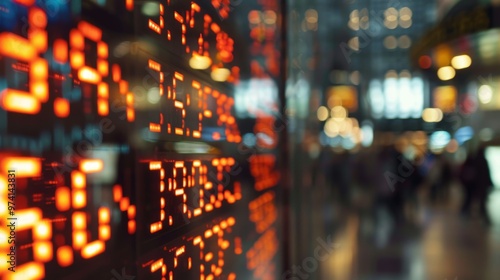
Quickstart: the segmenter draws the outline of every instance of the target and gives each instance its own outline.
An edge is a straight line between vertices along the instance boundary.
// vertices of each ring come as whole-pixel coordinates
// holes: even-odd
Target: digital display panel
[[[277,158],[279,137],[285,123],[277,112],[278,100],[267,100],[265,108],[253,108],[251,113],[237,115],[235,109],[235,91],[244,84],[248,95],[255,91],[275,90],[280,82],[279,61],[280,8],[276,1],[235,1],[223,0],[201,1],[170,0],[152,1],[122,0],[0,0],[0,278],[6,279],[198,279],[277,279],[281,270],[280,239],[280,169]],[[259,87],[248,88],[248,81],[265,80]]]

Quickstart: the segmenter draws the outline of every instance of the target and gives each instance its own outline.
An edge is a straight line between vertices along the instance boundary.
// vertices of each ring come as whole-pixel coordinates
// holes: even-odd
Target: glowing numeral
[[[178,72],[175,72],[172,81],[172,90],[171,94],[169,91],[169,98],[171,95],[171,99],[175,101],[174,102],[175,111],[180,111],[181,113],[181,122],[180,126],[175,127],[174,130],[175,134],[180,135],[184,135],[185,118],[186,110],[184,106],[183,102],[176,100],[177,96],[178,82],[183,82],[184,80],[184,75]]]
[[[160,231],[163,227],[163,222],[165,219],[165,214],[166,216],[165,209],[164,211],[166,205],[165,198],[162,196],[158,197],[160,204],[160,220],[152,223],[151,225],[150,223],[150,233],[154,233]],[[162,162],[160,161],[149,162],[149,170],[154,171],[152,170],[156,170],[160,172],[160,177],[158,187],[161,194],[165,193],[165,181],[164,183],[165,176],[165,171],[162,166]]]
[[[172,33],[178,34],[180,31],[180,43],[185,49],[186,53],[190,54],[192,58],[193,67],[195,69],[207,69],[213,62],[218,62],[222,68],[225,63],[230,63],[233,59],[234,45],[234,41],[226,32],[222,31],[220,26],[214,22],[208,14],[203,13],[201,8],[197,3],[191,2],[188,9],[180,11],[178,7],[170,7],[171,3],[167,1],[168,8],[165,8],[163,4],[159,4],[159,16],[158,20],[148,19],[148,28],[159,35],[163,36],[162,31],[165,27],[167,40],[172,41]],[[196,19],[201,17],[203,20],[198,21],[203,23],[203,32],[200,34],[188,34],[188,28],[190,32],[197,32]],[[217,8],[220,15],[224,18],[229,15],[228,7],[224,4]],[[234,67],[231,76],[226,79],[230,82],[235,82],[239,78]],[[165,17],[169,17],[169,25],[165,24]],[[205,38],[213,38],[213,43],[208,42]],[[209,57],[212,52],[217,54],[213,57]],[[212,32],[215,36],[208,34]],[[198,13],[203,15],[196,15]]]
[[[199,82],[195,81],[192,82],[192,87],[195,91],[193,95],[197,98],[194,99],[197,100],[194,105],[198,114],[197,119],[198,127],[194,129],[193,128],[192,134],[193,138],[201,138],[202,126],[203,115],[202,111],[203,105],[203,91]],[[192,102],[191,97],[188,93],[187,97],[186,104],[188,107]],[[194,119],[187,122],[190,123],[194,123]],[[187,129],[188,137],[189,135],[189,129]]]
[[[195,13],[199,13],[201,10],[200,6],[197,4],[193,2],[191,2],[191,7],[189,25],[192,28],[194,28],[195,24],[195,18],[194,20],[195,14]]]
[[[176,11],[174,11],[174,16],[175,20],[181,24],[181,41],[182,45],[185,45],[186,43],[186,26],[184,17],[179,13]]]
[[[48,64],[46,60],[37,56],[46,50],[47,46],[47,34],[45,30],[47,19],[45,14],[40,8],[30,8],[29,13],[29,22],[28,39],[19,36],[14,34],[5,32],[0,34],[0,55],[1,55],[28,62],[29,64],[29,76],[30,80],[29,87],[29,91],[22,91],[9,88],[4,89],[0,89],[0,106],[9,111],[27,114],[37,114],[41,108],[41,103],[45,103],[48,99],[49,92],[47,79],[48,77]],[[28,4],[23,2],[22,4]]]
[[[16,228],[10,228],[5,224],[0,229],[0,236],[7,238],[10,234],[10,230],[19,231],[32,230],[33,242],[33,255],[34,261],[22,264],[17,264],[15,273],[8,274],[7,279],[36,279],[43,278],[45,274],[45,270],[43,263],[52,260],[53,254],[51,239],[52,237],[52,230],[50,220],[43,219],[42,210],[37,207],[22,209],[16,209],[15,213],[16,219]],[[0,201],[7,197],[8,185],[9,181],[6,172],[8,170],[16,170],[16,179],[22,178],[37,177],[41,176],[41,158],[18,157],[2,156],[0,160]],[[3,206],[0,215],[3,219],[15,215]],[[9,246],[0,246],[0,253],[4,256],[9,254]],[[2,272],[7,271],[8,262],[2,262],[0,265]],[[7,201],[1,201],[0,205],[7,205]]]
[[[154,22],[152,19],[149,19],[148,23],[148,27],[155,32],[159,34],[161,34],[161,30],[163,29],[164,25],[164,17],[163,19],[164,13],[164,8],[163,4],[159,4],[159,15],[160,13],[159,19],[159,23]]]
[[[213,226],[213,227],[206,230],[203,235],[194,237],[192,245],[199,246],[200,250],[200,279],[214,279],[220,277],[224,266],[224,251],[228,250],[230,245],[229,240],[224,239],[224,234],[227,229],[235,224],[235,219],[231,217]],[[205,252],[205,247],[213,248],[211,246],[204,246],[207,240],[217,243],[218,252],[216,254],[213,252]]]
[[[150,59],[148,62],[148,67],[153,70],[157,72],[158,72],[159,78],[159,90],[160,96],[163,96],[164,90],[163,86],[164,78],[163,72],[161,72],[161,64],[155,61]],[[150,123],[150,131],[153,132],[161,132],[161,126],[163,123],[163,114],[160,113],[160,119],[159,123]]]
[[[129,85],[127,81],[121,79],[121,69],[119,65],[113,63],[111,72],[113,81],[117,83],[119,87],[120,94],[124,95],[126,100],[126,113],[127,121],[132,122],[135,120],[134,97],[133,93],[129,91]],[[108,90],[107,85],[101,85],[101,87],[98,87],[98,96],[108,97]]]
[[[190,209],[188,209],[186,202],[187,202],[187,198],[185,189],[187,185],[186,178],[186,169],[184,161],[175,161],[173,171],[173,179],[172,177],[173,184],[173,188],[175,196],[179,196],[183,198],[183,202],[182,213],[187,214],[188,218],[190,218],[192,214]]]
[[[104,116],[108,115],[109,111],[109,93],[108,84],[102,81],[102,77],[108,76],[109,68],[107,59],[108,57],[108,47],[106,43],[102,41],[102,31],[97,27],[85,21],[81,21],[76,29],[71,30],[70,35],[70,64],[72,68],[77,71],[77,76],[81,81],[96,85],[98,89],[97,104],[97,111],[99,115]],[[97,43],[97,67],[93,68],[85,65],[85,57],[84,53],[85,45],[85,37]]]
[[[99,240],[89,243],[87,239],[87,213],[78,211],[74,212],[72,216],[73,226],[73,248],[76,250],[81,250],[82,257],[89,258],[101,253],[104,251],[105,246],[103,241],[109,239],[110,233],[105,233],[109,231],[109,218],[103,221],[102,216],[107,214],[109,217],[109,209],[103,207],[99,211],[99,225],[98,229],[99,233]],[[100,172],[103,170],[103,162],[99,159],[87,159],[80,162],[80,167],[78,171],[74,170],[71,174],[72,187],[71,187],[73,208],[78,209],[86,207],[87,194],[86,187],[87,186],[85,174]]]

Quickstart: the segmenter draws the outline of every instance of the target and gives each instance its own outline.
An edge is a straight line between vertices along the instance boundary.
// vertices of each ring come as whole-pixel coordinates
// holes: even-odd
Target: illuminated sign
[[[352,86],[333,86],[328,89],[327,97],[329,98],[327,100],[329,107],[342,106],[346,108],[351,112],[357,111],[358,105],[357,89]]]
[[[378,80],[371,80],[369,86],[369,98],[371,111],[373,117],[379,119],[384,117],[388,119],[399,118],[405,119],[408,118],[420,118],[424,105],[424,83],[421,77],[416,77],[410,78],[404,77],[398,78],[388,78],[382,81]]]

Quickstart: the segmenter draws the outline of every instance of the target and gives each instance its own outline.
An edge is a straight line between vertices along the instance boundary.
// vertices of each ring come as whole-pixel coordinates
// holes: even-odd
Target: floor
[[[341,245],[338,249],[322,267],[322,279],[328,280],[332,279],[389,280],[500,280],[500,190],[496,190],[490,196],[488,209],[493,222],[492,226],[487,226],[477,217],[463,218],[458,214],[459,198],[457,194],[451,196],[451,202],[442,207],[430,206],[422,206],[415,216],[415,222],[396,226],[385,212],[374,213],[375,219],[360,218],[358,214],[347,217],[346,227],[337,235],[337,242]]]

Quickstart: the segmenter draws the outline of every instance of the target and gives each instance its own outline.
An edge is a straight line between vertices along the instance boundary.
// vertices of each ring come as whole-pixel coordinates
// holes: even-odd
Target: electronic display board
[[[277,279],[282,269],[280,217],[281,213],[280,170],[277,157],[279,138],[285,124],[278,112],[279,100],[267,100],[264,106],[253,106],[250,114],[236,114],[234,106],[239,94],[275,91],[280,82],[280,7],[277,1],[250,0],[246,1],[216,0],[206,1],[168,0],[152,1],[120,0],[0,0],[0,279]],[[260,87],[248,87],[248,81],[264,80]],[[246,90],[236,90],[244,84]]]

